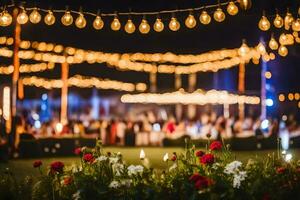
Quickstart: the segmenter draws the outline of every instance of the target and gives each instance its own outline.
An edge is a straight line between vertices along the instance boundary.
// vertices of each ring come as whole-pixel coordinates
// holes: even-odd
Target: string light
[[[239,10],[238,9],[238,8],[233,1],[230,1],[227,7],[227,10],[228,14],[233,16],[237,14]]]
[[[134,24],[131,19],[128,19],[126,24],[125,25],[125,31],[130,34],[134,33],[136,29],[135,25]]]
[[[190,28],[190,29],[195,27],[197,23],[197,22],[193,14],[191,12],[186,19],[185,22],[186,27]]]
[[[50,9],[47,14],[44,18],[44,21],[46,25],[50,25],[49,26],[54,24],[56,20],[54,15],[53,14],[53,13]]]
[[[5,26],[3,27],[9,26],[12,22],[12,16],[5,10],[1,12],[0,15],[0,26]]]
[[[285,95],[284,94],[280,94],[278,97],[279,101],[283,102],[285,99]]]
[[[259,27],[262,31],[266,31],[270,29],[270,23],[268,19],[267,18],[263,12],[263,15],[259,22],[258,27],[259,25]]]
[[[119,31],[121,27],[121,24],[116,14],[111,24],[111,29],[114,31]]]
[[[278,46],[278,42],[275,40],[273,34],[269,42],[269,46],[271,50],[277,50],[279,45]]]
[[[66,11],[64,15],[62,16],[61,20],[62,24],[66,26],[70,26],[73,22],[73,17],[70,12],[71,11]]]
[[[261,41],[257,46],[258,53],[259,51],[261,55],[262,53],[262,55],[266,53],[266,49],[263,43]]]
[[[300,31],[300,18],[298,18],[292,22],[292,27],[293,31],[298,32]]]
[[[250,0],[239,0],[238,2],[240,3],[240,7],[244,10],[246,10],[250,9],[252,5],[252,1]]]
[[[82,29],[83,28],[86,26],[86,20],[83,14],[81,12],[76,19],[75,24],[78,28]]]
[[[243,40],[242,44],[238,51],[238,52],[240,56],[246,56],[250,51],[250,50],[247,44],[246,45],[246,40]]]
[[[162,32],[164,29],[164,25],[161,19],[161,18],[158,17],[155,22],[153,26],[153,29],[157,32]]]
[[[283,18],[277,13],[275,18],[273,22],[273,23],[276,28],[280,28],[283,27],[284,23]]]
[[[25,9],[22,9],[21,13],[19,13],[19,15],[17,17],[17,22],[20,24],[26,24],[28,21],[28,16]]]
[[[215,12],[214,13],[214,17],[215,21],[220,22],[224,21],[226,16],[225,15],[225,14],[221,8],[217,8]]]
[[[150,26],[145,18],[143,18],[139,26],[139,30],[142,34],[146,34],[149,33],[150,29]]]
[[[290,45],[294,44],[294,38],[292,34],[288,34],[282,33],[279,38],[279,43],[282,45]]]
[[[209,14],[208,15],[207,11],[204,10],[204,12],[203,10],[199,18],[200,22],[205,25],[209,24],[211,22],[211,18]]]
[[[292,25],[292,23],[294,19],[292,15],[289,11],[290,10],[288,10],[284,19],[284,26],[286,30],[289,30],[291,25]]]
[[[96,30],[100,30],[104,27],[104,23],[102,19],[98,14],[93,22],[93,26]]]
[[[38,63],[36,64],[21,64],[19,69],[20,73],[26,73],[39,72],[43,71],[50,70],[54,69],[55,65],[54,63]],[[12,65],[8,65],[10,66],[0,66],[0,74],[6,74],[4,75],[12,74],[14,70],[14,66]]]
[[[283,57],[287,56],[288,52],[288,50],[286,46],[282,45],[281,45],[278,50],[279,55],[283,56]]]
[[[36,24],[40,22],[41,20],[41,16],[36,7],[31,13],[29,16],[29,19],[31,23]]]
[[[169,29],[173,31],[178,31],[180,28],[180,24],[178,20],[177,20],[175,16],[173,16],[170,21],[169,24]]]

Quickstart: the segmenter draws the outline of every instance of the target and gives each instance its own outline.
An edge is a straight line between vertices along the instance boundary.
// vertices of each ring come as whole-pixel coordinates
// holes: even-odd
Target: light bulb
[[[218,22],[221,22],[225,20],[225,16],[226,17],[224,12],[223,12],[221,8],[217,8],[216,12],[215,10],[213,17],[214,15],[214,19]]]
[[[246,10],[250,9],[252,5],[252,1],[250,0],[239,0],[238,2],[240,3],[240,7],[244,10]]]
[[[259,25],[259,27],[262,31],[266,31],[270,29],[270,23],[268,19],[263,15],[259,22],[258,27]]]
[[[196,26],[197,22],[194,16],[195,15],[189,14],[185,21],[185,23],[186,27],[190,28],[194,28]]]
[[[271,52],[269,55],[270,59],[273,60],[274,60],[276,56],[275,55],[275,54]]]
[[[70,26],[73,22],[73,18],[70,12],[68,11],[67,10],[61,19],[62,24],[66,26]]]
[[[276,14],[276,16],[273,22],[274,26],[277,28],[281,28],[283,26],[284,22],[282,17],[278,14]]]
[[[0,15],[0,26],[5,26],[3,27],[8,26],[12,23],[12,17],[5,9]]]
[[[85,27],[86,25],[86,20],[83,14],[81,12],[77,18],[76,17],[75,25],[79,28],[81,29]]]
[[[211,22],[211,18],[209,14],[205,11],[202,11],[202,12],[199,18],[200,22],[205,25],[209,24]]]
[[[163,31],[164,27],[164,25],[161,19],[162,18],[157,18],[153,26],[153,28],[156,32],[160,32]]]
[[[36,8],[30,13],[29,18],[30,22],[34,24],[36,24],[40,22],[41,18],[41,16],[37,9]]]
[[[260,42],[257,46],[257,51],[261,54],[265,54],[266,53],[266,49],[263,43]]]
[[[131,19],[128,19],[126,24],[125,25],[125,31],[130,34],[134,33],[136,28],[134,24]]]
[[[238,8],[233,1],[230,1],[227,7],[227,10],[228,14],[233,16],[237,14],[239,10],[238,9]]]
[[[285,47],[287,46],[281,45],[278,50],[279,55],[283,56],[283,57],[287,56],[288,52],[288,49]]]
[[[140,25],[139,26],[139,31],[143,34],[147,34],[150,30],[150,26],[147,21],[146,19],[142,19],[142,21]]]
[[[248,54],[250,50],[248,46],[245,41],[244,39],[243,42],[241,46],[238,51],[238,53],[240,56],[244,56]]]
[[[22,9],[21,13],[17,16],[17,22],[20,24],[26,24],[28,21],[28,16],[25,10],[26,9]]]
[[[121,26],[121,24],[117,16],[115,16],[111,24],[111,29],[115,31],[116,31],[120,30]]]
[[[300,31],[300,18],[298,18],[292,22],[292,27],[293,31],[297,31],[296,32]]]
[[[286,30],[289,30],[291,25],[292,25],[292,23],[294,19],[291,13],[289,12],[288,11],[284,19],[284,26]]]
[[[49,25],[53,25],[54,24],[56,19],[55,20],[55,16],[54,16],[52,11],[49,10],[47,14],[44,18],[44,20],[45,24]]]
[[[173,31],[176,31],[180,29],[180,24],[175,17],[172,17],[169,23],[169,29]]]
[[[277,50],[279,45],[278,46],[278,42],[273,38],[275,37],[272,36],[269,42],[269,46],[271,50]]]
[[[96,16],[95,20],[93,22],[93,26],[96,30],[100,30],[104,27],[104,23],[101,17],[100,16]]]

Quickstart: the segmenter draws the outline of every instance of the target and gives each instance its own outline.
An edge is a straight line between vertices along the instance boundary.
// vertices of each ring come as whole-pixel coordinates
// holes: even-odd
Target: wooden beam
[[[63,62],[61,66],[62,67],[61,72],[61,76],[63,84],[62,86],[61,93],[61,106],[60,121],[62,124],[66,124],[68,121],[67,111],[68,103],[68,80],[69,68],[69,64],[67,62]]]

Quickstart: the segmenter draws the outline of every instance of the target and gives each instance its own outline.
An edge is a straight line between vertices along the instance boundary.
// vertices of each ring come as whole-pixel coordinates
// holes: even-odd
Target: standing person
[[[113,121],[112,119],[110,127],[109,139],[109,143],[110,145],[114,145],[116,144],[117,130],[117,123],[114,119]]]
[[[6,129],[5,121],[2,119],[0,119],[0,162],[2,161],[6,162],[7,161],[9,156],[8,153],[8,143]]]
[[[135,146],[135,137],[136,135],[134,129],[134,125],[130,120],[129,122],[128,120],[127,125],[125,132],[125,146]]]
[[[125,139],[125,137],[126,123],[125,125],[124,121],[120,120],[117,124],[116,130],[118,139],[118,144],[122,145],[123,147],[125,143],[125,141],[124,143]]]

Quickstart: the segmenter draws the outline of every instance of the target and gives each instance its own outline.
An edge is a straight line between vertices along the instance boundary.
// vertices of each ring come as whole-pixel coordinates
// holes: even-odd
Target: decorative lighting
[[[272,75],[273,74],[269,71],[265,72],[265,78],[267,79],[271,79]]]
[[[93,26],[96,30],[100,30],[104,27],[104,23],[102,19],[98,14],[93,22]]]
[[[207,11],[204,10],[204,12],[203,10],[199,18],[200,22],[205,25],[209,24],[211,22],[211,18],[209,14],[208,15]]]
[[[125,25],[125,31],[130,34],[134,33],[136,28],[134,24],[131,19],[128,19],[126,24]]]
[[[140,154],[140,156],[139,156],[141,160],[144,160],[146,156],[144,151],[145,150],[141,149]]]
[[[277,50],[279,45],[278,46],[278,42],[274,39],[273,34],[269,42],[269,46],[271,50]]]
[[[156,32],[160,32],[163,31],[164,27],[164,25],[160,17],[158,17],[155,22],[153,26],[153,28]]]
[[[5,10],[1,13],[0,14],[0,26],[5,26],[3,27],[8,26],[12,23],[12,16]]]
[[[62,16],[61,20],[62,24],[66,26],[70,26],[73,22],[73,18],[70,12],[71,11],[66,11],[64,15]]]
[[[294,97],[293,93],[289,93],[288,95],[288,99],[291,101],[295,100],[294,99]]]
[[[284,94],[280,94],[278,97],[279,101],[283,102],[285,99],[285,98]]]
[[[29,17],[30,22],[34,24],[36,24],[40,22],[41,20],[41,16],[36,7],[30,14]]]
[[[283,27],[284,23],[283,18],[277,13],[275,18],[273,22],[273,23],[276,28],[280,28]]]
[[[289,11],[290,10],[288,10],[284,19],[284,28],[287,30],[289,30],[291,25],[293,24],[291,23],[295,20],[294,19],[292,15]]]
[[[238,2],[240,3],[240,7],[244,10],[246,10],[250,9],[252,5],[252,1],[250,0],[239,0]]]
[[[28,16],[25,10],[26,9],[22,9],[21,13],[17,16],[17,22],[20,24],[26,24],[28,21]]]
[[[300,18],[298,18],[292,22],[292,27],[293,31],[298,32],[300,31]]]
[[[282,33],[279,38],[279,43],[282,45],[290,45],[294,44],[294,38],[292,34],[288,34]]]
[[[53,25],[54,24],[56,20],[54,15],[53,14],[53,13],[50,9],[47,14],[44,18],[44,20],[45,24],[49,25]]]
[[[3,113],[3,117],[6,121],[9,120],[10,120],[11,114],[11,110],[10,106],[11,108],[10,92],[10,87],[7,86],[3,88],[3,109],[2,107]]]
[[[266,53],[266,49],[263,43],[261,41],[257,46],[258,53],[259,51],[261,54],[265,54]]]
[[[224,21],[226,16],[225,15],[225,14],[221,8],[220,7],[216,9],[216,12],[215,10],[213,17],[214,15],[214,19],[218,22],[220,22]]]
[[[264,13],[262,17],[260,20],[258,25],[259,27],[262,31],[266,31],[270,29],[270,23],[266,16],[265,15]]]
[[[287,56],[288,52],[288,50],[286,46],[282,45],[281,45],[278,50],[279,55],[283,56],[283,57]]]
[[[239,10],[238,8],[233,1],[230,1],[227,7],[227,10],[228,14],[233,16],[237,14]]]
[[[79,28],[81,29],[85,27],[86,25],[86,20],[83,14],[81,12],[77,18],[76,17],[75,25]]]
[[[246,40],[243,40],[242,44],[238,51],[238,52],[240,56],[244,56],[248,54],[250,50],[247,44],[246,45]]]
[[[111,24],[111,29],[114,31],[119,31],[121,27],[121,24],[119,20],[117,15],[116,14]]]
[[[180,24],[178,20],[177,20],[175,16],[173,16],[170,21],[169,24],[169,29],[173,31],[178,31],[180,28]]]
[[[191,12],[186,19],[185,22],[186,27],[190,28],[190,29],[195,27],[197,23],[197,22],[193,14]]]
[[[146,17],[144,17],[141,22],[139,26],[139,30],[142,34],[146,34],[149,33],[150,29],[150,26],[145,18]]]

